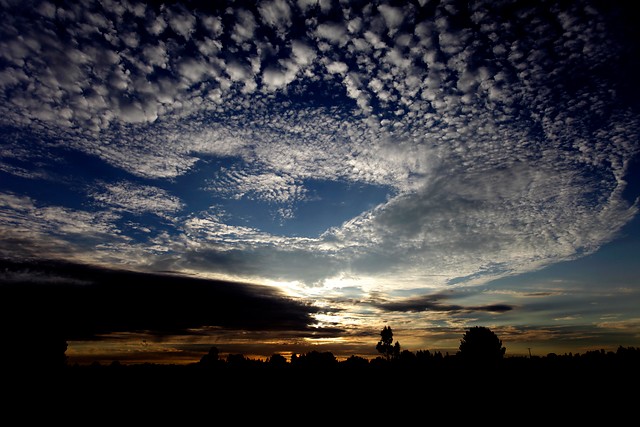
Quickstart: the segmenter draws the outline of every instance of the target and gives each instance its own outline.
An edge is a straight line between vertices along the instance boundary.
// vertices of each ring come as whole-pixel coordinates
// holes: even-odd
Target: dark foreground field
[[[637,360],[546,358],[506,358],[497,364],[465,363],[454,359],[426,365],[391,363],[372,363],[293,366],[288,363],[276,365],[263,363],[170,365],[142,365],[72,366],[51,370],[16,369],[6,370],[3,383],[4,407],[10,410],[28,404],[33,410],[20,412],[25,421],[33,420],[45,414],[70,420],[77,411],[92,413],[94,417],[159,417],[177,413],[190,414],[203,411],[215,419],[227,418],[224,424],[263,425],[267,420],[304,425],[327,425],[330,419],[357,425],[374,424],[418,420],[420,425],[433,417],[440,419],[446,414],[454,425],[491,421],[506,425],[575,425],[579,421],[609,425],[637,418],[640,393],[640,366]]]

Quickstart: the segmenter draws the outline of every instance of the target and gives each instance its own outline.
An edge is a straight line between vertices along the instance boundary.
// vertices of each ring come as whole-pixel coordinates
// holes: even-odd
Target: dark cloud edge
[[[450,299],[451,295],[439,294],[426,295],[419,297],[411,298],[395,302],[386,302],[375,304],[375,306],[387,312],[419,312],[426,311],[449,312],[481,312],[502,313],[510,311],[517,307],[511,305],[498,303],[494,304],[475,306],[465,306],[453,304],[443,304],[438,301],[445,299]]]
[[[0,259],[0,328],[7,337],[27,337],[36,341],[47,336],[55,336],[70,340],[99,340],[117,332],[147,333],[159,338],[180,334],[198,334],[200,328],[215,327],[231,330],[266,331],[296,331],[302,334],[317,334],[318,329],[313,327],[313,314],[318,313],[318,308],[286,296],[273,288],[254,284],[189,277],[184,275],[157,272],[149,273],[121,270],[54,260],[17,260]]]

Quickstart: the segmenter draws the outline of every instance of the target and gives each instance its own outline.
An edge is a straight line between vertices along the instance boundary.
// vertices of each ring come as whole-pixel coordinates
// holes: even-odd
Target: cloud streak
[[[507,304],[496,304],[477,306],[464,306],[452,304],[444,304],[439,301],[448,298],[443,295],[429,295],[421,298],[412,298],[404,301],[400,301],[378,304],[377,306],[385,311],[396,312],[418,312],[425,311],[448,312],[456,313],[461,312],[471,313],[476,312],[505,313],[515,308]]]
[[[638,154],[638,112],[618,94],[625,84],[614,79],[616,66],[631,54],[615,42],[620,35],[609,20],[615,11],[584,2],[568,5],[533,5],[441,2],[433,5],[413,1],[402,7],[382,2],[354,5],[274,0],[247,8],[160,6],[134,2],[34,3],[32,8],[10,1],[1,13],[0,126],[12,130],[11,149],[0,150],[0,170],[13,177],[32,180],[51,179],[45,169],[28,169],[35,160],[53,168],[45,154],[58,148],[86,154],[119,170],[124,176],[109,181],[99,177],[86,188],[92,208],[72,207],[5,190],[0,225],[15,240],[55,244],[79,253],[92,246],[95,261],[137,259],[144,265],[219,272],[254,279],[300,282],[313,287],[344,274],[376,280],[392,289],[476,284],[590,254],[609,241],[637,214],[637,204],[623,196],[630,159]],[[224,202],[196,209],[168,187],[194,173],[210,158],[238,161],[210,171],[197,185],[212,199],[272,203],[286,220],[299,219],[294,208],[311,200],[313,181],[365,184],[391,189],[389,199],[312,237],[298,238],[261,230],[259,225],[222,215]],[[123,217],[153,214],[165,220],[161,225],[133,221],[125,227]],[[76,237],[111,236],[99,247]],[[150,230],[141,237],[133,231]]]
[[[116,211],[125,211],[137,214],[140,214],[148,212],[163,216],[170,214],[174,214],[182,209],[184,205],[178,198],[169,194],[165,191],[161,189],[149,186],[140,185],[129,182],[116,182],[114,183],[104,183],[101,188],[92,194],[92,197],[99,203],[105,206],[110,207]]]

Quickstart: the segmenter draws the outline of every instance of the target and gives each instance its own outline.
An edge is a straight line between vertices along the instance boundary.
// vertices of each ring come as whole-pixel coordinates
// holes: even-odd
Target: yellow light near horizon
[[[344,319],[342,315],[334,314],[315,314],[314,317],[317,322],[319,327],[335,325],[336,324],[344,324]]]
[[[298,298],[303,298],[308,296],[308,287],[299,281],[283,281],[265,280],[263,284],[270,287],[274,287],[281,290],[288,296]]]
[[[308,342],[316,345],[329,344],[344,343],[348,341],[343,337],[320,337],[316,338],[310,337],[305,337],[303,340],[306,342]]]

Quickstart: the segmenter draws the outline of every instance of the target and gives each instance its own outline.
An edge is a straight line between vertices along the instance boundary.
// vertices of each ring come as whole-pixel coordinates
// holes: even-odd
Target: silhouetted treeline
[[[410,351],[393,342],[393,335],[390,328],[383,329],[378,347],[379,356],[369,359],[356,355],[340,360],[331,352],[312,351],[287,357],[277,353],[265,359],[255,359],[236,353],[222,354],[214,345],[197,362],[186,364],[124,364],[117,361],[87,365],[70,364],[65,356],[66,342],[57,340],[50,350],[34,353],[25,358],[15,354],[10,358],[5,357],[2,367],[22,384],[61,384],[70,396],[83,399],[85,391],[98,394],[114,389],[124,399],[138,399],[142,396],[172,395],[183,393],[198,397],[197,390],[220,399],[233,399],[247,394],[268,396],[270,400],[281,393],[295,400],[303,390],[313,388],[314,395],[349,389],[353,393],[392,392],[393,399],[413,399],[422,396],[439,397],[472,392],[484,396],[490,391],[517,403],[520,395],[532,399],[562,399],[568,393],[589,397],[626,399],[627,395],[619,395],[631,384],[634,388],[640,379],[640,348],[619,346],[616,351],[588,351],[583,354],[548,354],[544,356],[506,356],[502,341],[486,327],[473,327],[464,334],[458,351],[452,354],[426,350]],[[417,388],[421,391],[414,394],[408,392]],[[10,363],[21,359],[23,363]],[[507,394],[513,388],[514,395]]]
[[[640,370],[640,348],[619,346],[616,351],[595,350],[582,353],[571,353],[560,355],[553,353],[543,356],[512,356],[485,363],[466,359],[459,353],[443,355],[440,351],[419,350],[415,352],[403,349],[397,357],[388,359],[380,356],[370,359],[355,355],[339,361],[332,352],[311,351],[303,354],[294,354],[288,359],[277,353],[266,359],[258,359],[246,357],[242,354],[229,354],[223,357],[219,355],[218,349],[214,347],[197,362],[189,364],[157,364],[151,363],[123,364],[117,361],[106,364],[95,362],[89,365],[68,364],[59,367],[65,371],[141,371],[145,370],[172,371],[220,371],[235,372],[245,370],[261,371],[274,370],[284,371],[307,370],[341,370],[374,371],[380,369],[427,370],[438,372],[454,371],[458,369],[470,369],[489,370],[493,369],[514,370],[532,370],[539,372],[546,370],[588,370],[621,368],[635,370]]]
[[[29,365],[6,364],[3,379],[18,379],[2,383],[18,403],[55,402],[55,408],[89,408],[93,413],[102,414],[115,408],[158,413],[174,408],[204,408],[216,415],[233,413],[239,422],[253,420],[255,424],[265,416],[282,417],[292,412],[305,415],[305,425],[321,424],[318,417],[324,417],[324,423],[350,420],[359,424],[364,416],[375,414],[373,424],[382,416],[388,420],[396,416],[413,417],[427,408],[434,413],[454,410],[456,421],[462,416],[475,423],[495,414],[487,409],[503,408],[525,414],[527,421],[545,425],[550,417],[571,424],[582,418],[586,422],[594,417],[633,412],[637,402],[637,385],[640,379],[640,348],[619,346],[616,351],[588,351],[582,354],[504,357],[502,343],[484,331],[475,329],[461,340],[461,350],[453,354],[427,350],[410,351],[401,349],[400,345],[380,346],[380,356],[370,359],[354,355],[340,361],[332,352],[312,351],[287,357],[277,353],[265,359],[255,359],[236,353],[222,354],[215,345],[194,364],[125,364],[117,361],[84,365],[60,363],[63,345],[55,346],[55,369],[52,363],[38,364],[38,357],[29,357]],[[474,345],[474,336],[482,337],[478,346]]]
[[[381,338],[376,347],[381,356],[370,359],[355,355],[339,361],[332,352],[311,351],[303,354],[292,354],[289,359],[277,353],[266,359],[255,359],[232,353],[222,357],[218,348],[214,346],[195,363],[180,365],[154,364],[150,363],[125,365],[117,361],[106,365],[95,362],[89,366],[69,365],[66,357],[67,343],[62,337],[40,341],[35,340],[18,342],[16,336],[9,340],[17,344],[21,352],[2,352],[0,366],[6,370],[16,369],[21,372],[34,371],[65,371],[118,370],[122,371],[145,370],[179,370],[202,371],[277,370],[281,371],[306,370],[318,370],[363,371],[379,369],[396,369],[438,372],[453,372],[460,370],[480,372],[490,370],[543,372],[548,371],[563,371],[624,369],[631,371],[640,371],[640,348],[619,346],[616,351],[597,350],[574,354],[570,353],[562,355],[550,353],[545,356],[505,356],[506,349],[496,334],[486,327],[476,326],[467,330],[461,339],[459,350],[453,354],[443,354],[439,351],[421,350],[416,351],[402,350],[399,342],[393,343],[393,332],[389,326],[381,331]]]
[[[287,357],[277,353],[265,359],[253,359],[240,354],[223,355],[214,347],[197,362],[188,364],[154,364],[94,363],[90,365],[66,364],[47,371],[10,369],[16,379],[12,386],[4,385],[7,390],[23,389],[22,396],[33,396],[35,392],[43,399],[58,399],[69,405],[92,407],[97,411],[105,411],[105,401],[115,407],[158,408],[192,407],[197,404],[223,412],[242,404],[246,409],[239,416],[251,416],[258,407],[268,412],[284,406],[313,414],[320,409],[334,411],[344,406],[354,416],[365,407],[370,412],[383,403],[383,408],[404,408],[415,411],[425,405],[435,409],[449,405],[463,405],[469,417],[473,411],[500,404],[513,408],[538,408],[536,414],[563,411],[569,422],[576,416],[568,402],[578,402],[592,413],[608,413],[614,406],[618,412],[634,407],[638,382],[640,378],[640,348],[620,346],[616,351],[589,351],[583,354],[572,354],[525,357],[506,357],[488,363],[468,360],[460,355],[420,350],[415,352],[403,350],[393,357],[380,356],[370,359],[354,355],[340,361],[330,352],[312,351]]]
[[[275,354],[267,359],[249,359],[240,354],[231,354],[224,358],[219,358],[214,360],[204,357],[194,365],[200,368],[226,369],[245,368],[268,369],[276,368],[281,369],[299,369],[306,368],[359,369],[394,368],[419,369],[424,368],[442,369],[469,366],[478,366],[474,361],[468,361],[459,353],[453,354],[420,350],[413,352],[403,349],[396,358],[388,359],[380,356],[370,359],[354,355],[340,361],[330,352],[311,351],[304,354],[295,354],[288,360],[280,354]],[[567,368],[634,367],[640,367],[640,348],[620,346],[615,352],[602,350],[587,351],[583,354],[571,353],[560,355],[551,352],[546,356],[514,356],[506,357],[497,362],[491,362],[494,367],[505,367]]]

